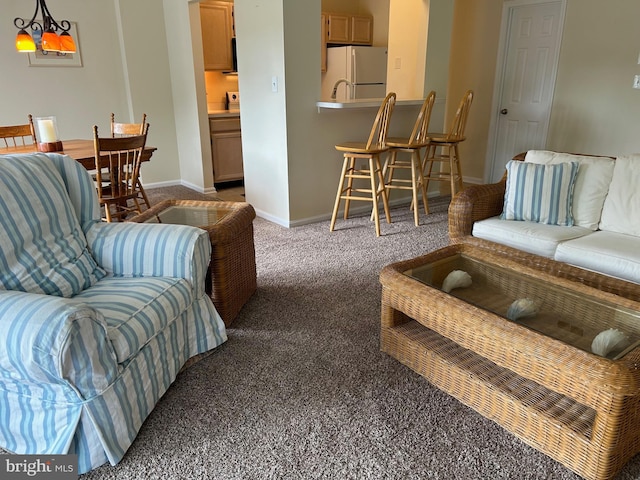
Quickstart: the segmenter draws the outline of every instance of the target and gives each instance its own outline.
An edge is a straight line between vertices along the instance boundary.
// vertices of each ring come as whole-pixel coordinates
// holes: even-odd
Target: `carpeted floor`
[[[421,227],[415,227],[407,206],[392,210],[393,225],[382,223],[382,237],[376,239],[373,226],[367,216],[337,222],[337,231],[330,233],[327,221],[290,230],[257,218],[254,222],[259,291],[248,302],[228,332],[229,340],[211,355],[180,374],[148,418],[123,460],[116,466],[105,465],[80,477],[84,480],[129,479],[549,479],[576,480],[580,478],[441,391],[379,350],[380,285],[377,277],[382,266],[447,245],[447,198],[431,201],[432,214],[421,216]],[[640,479],[640,460],[634,459],[619,476],[620,480]]]
[[[576,475],[444,393],[379,350],[380,287],[377,276],[384,265],[446,245],[447,199],[436,199],[430,216],[421,215],[422,226],[415,228],[407,207],[393,209],[393,225],[382,224],[383,237],[377,239],[368,217],[337,221],[337,230],[330,234],[327,221],[290,230],[257,218],[254,223],[259,288],[228,331],[229,340],[215,352],[180,375],[152,413],[122,462],[115,467],[106,465],[80,477],[84,480],[121,479],[552,479],[579,479]],[[640,478],[640,461],[635,460],[626,467],[619,479]]]

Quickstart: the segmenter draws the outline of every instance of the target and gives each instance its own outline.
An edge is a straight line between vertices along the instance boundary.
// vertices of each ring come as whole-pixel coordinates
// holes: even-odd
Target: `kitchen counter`
[[[322,109],[354,109],[375,108],[379,108],[384,98],[378,99],[357,99],[341,101],[333,100],[315,102],[317,107],[319,112]],[[396,100],[395,106],[421,106],[425,99],[417,99],[413,100],[409,99],[403,100]]]
[[[240,109],[234,109],[230,110],[209,110],[208,113],[209,118],[223,118],[227,117],[232,118],[239,117],[240,113]]]

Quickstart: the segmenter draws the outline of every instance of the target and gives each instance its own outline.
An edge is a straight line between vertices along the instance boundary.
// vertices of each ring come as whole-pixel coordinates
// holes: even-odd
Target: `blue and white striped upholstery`
[[[90,177],[82,166],[65,155],[46,154],[61,178],[78,221],[88,238],[89,251],[108,275],[72,298],[0,289],[0,446],[15,453],[78,453],[80,474],[107,462],[114,464],[120,461],[135,438],[143,422],[172,382],[188,358],[216,347],[227,340],[224,325],[210,299],[204,293],[204,281],[211,248],[206,232],[195,228],[169,225],[119,224],[101,224],[96,193]],[[0,201],[4,200],[5,192],[0,190]]]
[[[529,221],[546,224],[566,226],[573,226],[572,203],[574,186],[579,163],[575,162],[545,165],[511,160],[506,164],[507,178],[503,210],[501,218],[508,220],[514,220]]]
[[[0,157],[0,257],[0,288],[8,290],[20,290],[29,292],[70,297],[89,287],[106,274],[100,269],[87,249],[87,242],[58,170],[45,154]]]

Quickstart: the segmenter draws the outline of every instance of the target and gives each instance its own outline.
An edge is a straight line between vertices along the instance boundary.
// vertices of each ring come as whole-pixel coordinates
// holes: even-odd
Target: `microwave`
[[[230,71],[224,71],[223,74],[237,74],[237,63],[236,42],[236,38],[232,36],[231,40],[232,62],[232,70]]]

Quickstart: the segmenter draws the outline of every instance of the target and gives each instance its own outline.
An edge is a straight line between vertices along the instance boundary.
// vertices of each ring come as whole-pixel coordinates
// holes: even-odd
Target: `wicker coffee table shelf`
[[[592,354],[577,338],[598,328],[589,317],[599,318],[609,309],[613,311],[611,322],[634,333],[634,312],[640,312],[640,303],[592,288],[570,278],[571,268],[563,273],[564,279],[548,273],[560,267],[554,262],[550,261],[548,272],[539,262],[534,267],[467,245],[454,245],[418,258],[388,266],[381,272],[382,294],[381,349],[426,378],[433,384],[504,427],[530,445],[545,453],[587,479],[601,480],[613,478],[629,459],[640,451],[640,348],[631,346],[615,360]],[[559,338],[511,321],[496,313],[458,297],[455,290],[450,294],[410,276],[416,269],[447,262],[461,255],[508,273],[496,281],[513,287],[516,296],[535,292],[543,284],[549,292],[547,302],[571,312],[574,308],[586,325],[576,324]],[[638,285],[613,280],[615,292],[629,291],[633,299],[637,294]],[[589,302],[604,309],[591,315],[592,308],[580,310],[582,303]]]

